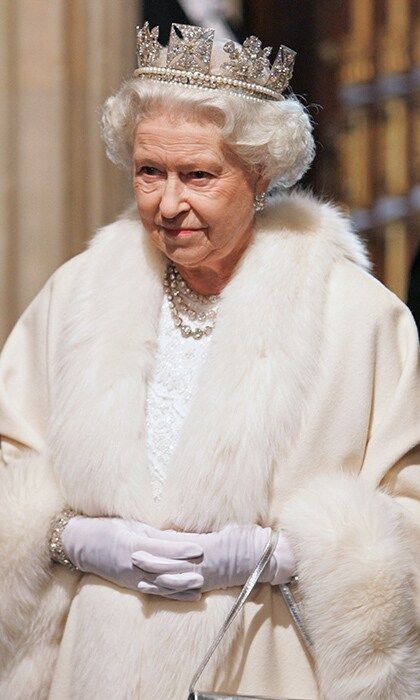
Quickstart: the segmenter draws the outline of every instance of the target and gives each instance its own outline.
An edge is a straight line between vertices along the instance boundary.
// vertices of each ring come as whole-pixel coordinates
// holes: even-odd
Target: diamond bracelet
[[[51,559],[60,564],[73,571],[78,571],[79,569],[70,560],[64,550],[61,538],[62,532],[69,521],[79,513],[67,507],[54,517],[51,523],[49,533],[48,546]]]

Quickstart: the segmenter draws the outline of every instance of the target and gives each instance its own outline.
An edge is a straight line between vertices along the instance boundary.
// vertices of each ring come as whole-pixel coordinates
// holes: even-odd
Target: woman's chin
[[[203,247],[199,247],[168,246],[165,252],[166,256],[176,265],[190,268],[199,267],[207,258],[209,254],[209,250]]]
[[[163,246],[159,246],[168,258],[176,264],[191,266],[198,265],[208,256],[209,251],[207,246],[193,244],[195,243],[191,237],[187,236],[169,240],[165,238]]]

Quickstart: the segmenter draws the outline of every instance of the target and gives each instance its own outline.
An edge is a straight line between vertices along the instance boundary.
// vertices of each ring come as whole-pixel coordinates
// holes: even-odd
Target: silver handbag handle
[[[282,584],[278,586],[284,602],[286,605],[298,632],[308,652],[312,654],[313,643],[305,627],[301,617],[298,604],[294,597],[291,587],[294,581],[297,581],[297,577],[293,577],[292,581],[286,584]]]
[[[210,647],[194,676],[190,685],[189,692],[194,694],[196,685],[209,661],[226,632],[235,618],[239,613],[254,587],[272,555],[277,544],[279,533],[272,531],[268,542],[260,559],[255,568],[247,580],[227,616]]]
[[[207,665],[226,632],[248,598],[269,561],[277,545],[279,535],[276,531],[272,531],[262,555],[255,568],[248,578],[227,616],[194,676],[190,685],[189,692],[193,697],[196,690],[196,686]],[[291,616],[309,652],[312,646],[312,642],[304,627],[297,604],[288,584],[278,586],[278,587]]]

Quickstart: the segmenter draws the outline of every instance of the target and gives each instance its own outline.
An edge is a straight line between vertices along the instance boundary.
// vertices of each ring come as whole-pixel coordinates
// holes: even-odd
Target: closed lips
[[[173,236],[182,235],[188,235],[192,233],[198,229],[191,229],[183,228],[171,229],[165,228],[165,232],[169,235]]]

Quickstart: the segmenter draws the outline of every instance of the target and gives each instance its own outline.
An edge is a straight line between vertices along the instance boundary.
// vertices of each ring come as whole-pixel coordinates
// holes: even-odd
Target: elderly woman
[[[272,67],[258,40],[219,46],[208,29],[173,25],[168,50],[160,48],[155,31],[144,27],[138,37],[139,69],[104,106],[103,129],[109,158],[131,170],[137,207],[96,234],[87,251],[60,267],[20,319],[3,350],[0,381],[1,486],[1,653],[0,696],[5,698],[186,700],[190,679],[265,546],[271,530],[279,531],[278,543],[253,596],[208,667],[201,685],[224,693],[307,699],[420,698],[420,668],[416,632],[415,590],[419,547],[419,388],[417,331],[407,307],[371,276],[364,248],[340,210],[307,194],[283,192],[300,178],[314,157],[310,121],[302,105],[292,96],[281,96],[291,74],[293,52],[282,47]],[[277,588],[296,574],[298,595],[314,650],[307,652]]]

